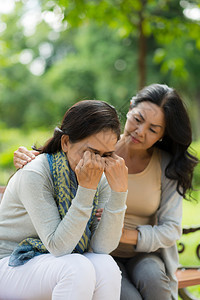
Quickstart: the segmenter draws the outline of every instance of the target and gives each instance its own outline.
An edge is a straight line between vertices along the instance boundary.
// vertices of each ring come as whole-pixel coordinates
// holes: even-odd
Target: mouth
[[[131,139],[133,143],[138,144],[142,142],[140,141],[131,135]]]

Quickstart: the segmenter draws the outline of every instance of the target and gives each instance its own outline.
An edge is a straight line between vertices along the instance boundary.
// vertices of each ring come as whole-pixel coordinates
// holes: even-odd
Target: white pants
[[[0,300],[62,300],[91,300],[120,300],[121,278],[121,273],[117,265],[110,255],[87,253],[83,255],[77,254],[71,254],[59,257],[55,257],[50,254],[44,254],[35,257],[22,266],[14,267],[9,267],[8,264],[9,256],[0,260]]]

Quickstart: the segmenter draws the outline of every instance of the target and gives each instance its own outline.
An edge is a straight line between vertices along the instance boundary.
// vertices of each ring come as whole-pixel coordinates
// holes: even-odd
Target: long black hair
[[[116,135],[118,141],[120,137],[120,122],[116,111],[114,107],[103,101],[93,100],[83,100],[75,104],[67,110],[64,116],[60,127],[55,128],[53,137],[48,140],[43,146],[38,149],[34,148],[42,153],[55,153],[61,150],[61,137],[68,134],[70,143],[75,143],[84,139],[103,130],[112,130]]]
[[[165,170],[166,177],[177,180],[177,192],[185,198],[187,190],[192,191],[192,183],[193,171],[198,162],[198,159],[188,151],[192,140],[192,133],[190,121],[187,111],[182,100],[176,91],[166,85],[158,84],[153,84],[143,88],[131,101],[131,109],[140,103],[146,101],[152,102],[162,108],[165,116],[166,127],[163,139],[159,141],[154,145],[172,154],[171,155],[171,159]]]

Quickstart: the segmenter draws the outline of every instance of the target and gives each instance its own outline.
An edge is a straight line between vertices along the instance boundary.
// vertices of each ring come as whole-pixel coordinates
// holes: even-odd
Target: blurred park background
[[[29,148],[35,143],[42,144],[52,134],[54,127],[58,125],[68,107],[81,99],[97,99],[104,100],[112,104],[117,108],[123,126],[130,99],[142,86],[153,83],[165,83],[177,89],[183,98],[190,114],[193,131],[193,138],[192,151],[200,157],[200,7],[199,0],[124,0],[70,0],[49,1],[29,0],[18,1],[10,0],[0,0],[0,185],[5,185],[10,175],[14,172],[13,161],[13,153],[21,144]],[[200,224],[200,203],[184,201],[183,225],[189,225]],[[181,258],[181,263],[199,265],[197,258],[190,251]],[[200,165],[195,169],[194,187],[200,190]],[[200,200],[200,191],[193,194],[195,199]],[[194,243],[195,233],[190,240],[187,236],[188,244]],[[200,297],[200,287],[195,287],[194,292]],[[196,243],[200,241],[199,233],[196,233]]]

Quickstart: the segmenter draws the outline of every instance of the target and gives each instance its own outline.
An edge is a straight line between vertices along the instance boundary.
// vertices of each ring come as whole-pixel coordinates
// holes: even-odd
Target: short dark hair
[[[131,109],[140,103],[146,101],[152,102],[162,108],[165,118],[166,127],[164,135],[161,141],[159,141],[154,145],[172,154],[171,155],[171,160],[166,168],[165,173],[168,178],[177,180],[177,190],[184,198],[186,195],[186,191],[192,189],[192,180],[194,168],[198,162],[198,159],[189,152],[188,149],[192,141],[192,133],[190,121],[186,108],[180,96],[174,89],[162,84],[152,84],[142,89],[136,96],[132,98],[130,107]]]
[[[44,146],[37,149],[42,153],[55,153],[61,150],[61,138],[64,134],[69,136],[69,142],[75,143],[84,139],[103,130],[112,130],[116,135],[118,141],[120,137],[120,122],[116,111],[114,107],[103,101],[95,100],[83,100],[75,104],[67,110],[63,118],[62,123],[60,127],[56,127],[53,137],[46,142]]]

